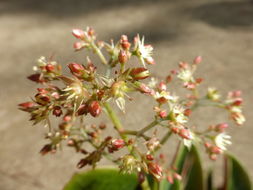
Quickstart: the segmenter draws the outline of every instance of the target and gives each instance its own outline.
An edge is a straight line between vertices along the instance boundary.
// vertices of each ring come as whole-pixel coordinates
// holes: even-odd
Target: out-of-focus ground
[[[147,42],[153,44],[155,48],[155,57],[157,65],[152,68],[156,76],[161,77],[167,74],[181,60],[191,61],[197,55],[202,55],[204,60],[198,73],[205,78],[205,86],[216,86],[223,94],[227,91],[240,88],[244,93],[247,122],[244,127],[235,127],[232,133],[234,145],[230,149],[235,155],[239,157],[253,177],[253,153],[252,149],[253,141],[253,113],[252,109],[253,95],[253,3],[246,0],[140,0],[125,1],[121,0],[64,0],[58,1],[46,0],[42,1],[32,0],[0,0],[0,110],[0,190],[56,190],[61,189],[76,169],[75,166],[80,157],[67,148],[55,155],[42,157],[37,151],[47,142],[43,139],[43,128],[38,126],[32,127],[27,115],[17,110],[17,104],[27,100],[36,91],[33,83],[27,81],[24,77],[30,74],[37,58],[42,55],[49,56],[53,54],[58,61],[65,65],[71,61],[79,61],[85,58],[81,53],[73,53],[72,44],[75,40],[70,33],[72,28],[84,28],[89,25],[96,29],[100,39],[118,38],[123,33],[133,36],[137,33],[145,35]],[[123,117],[123,122],[132,128],[140,126],[142,122],[148,123],[151,119],[152,107],[148,110],[149,99],[138,99],[138,104],[131,102],[127,108],[129,115]],[[195,115],[200,126],[205,126],[217,121],[223,121],[223,116],[216,112],[202,112],[202,116]],[[136,112],[143,114],[138,117]]]

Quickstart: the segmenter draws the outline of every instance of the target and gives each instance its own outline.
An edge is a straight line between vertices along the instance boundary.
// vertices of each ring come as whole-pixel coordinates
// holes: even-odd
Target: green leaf
[[[185,188],[185,190],[204,190],[204,182],[203,171],[201,163],[201,160],[198,152],[196,146],[192,146],[191,150],[187,159],[188,162],[189,160],[189,166],[185,166],[190,168],[189,169],[187,173],[187,177],[188,179]],[[187,162],[186,163],[187,165]]]
[[[133,174],[120,174],[118,170],[116,169],[97,169],[86,172],[80,173],[75,174],[72,178],[67,184],[64,188],[64,190],[120,190],[135,190],[139,188],[138,183],[137,176]]]
[[[249,175],[248,174],[241,164],[236,158],[232,156],[227,154],[226,157],[226,172],[224,189],[229,190],[252,190],[252,186]]]
[[[213,171],[211,170],[209,170],[207,176],[206,182],[207,188],[207,190],[213,190],[214,189],[213,186]]]

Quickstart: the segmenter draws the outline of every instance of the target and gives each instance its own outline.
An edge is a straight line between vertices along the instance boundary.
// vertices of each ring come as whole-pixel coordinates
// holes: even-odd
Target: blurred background
[[[233,137],[233,145],[229,148],[241,161],[253,177],[253,153],[252,149],[253,143],[253,113],[252,109],[253,95],[253,1],[245,0],[97,0],[0,0],[0,97],[0,190],[57,190],[62,189],[64,185],[76,170],[75,165],[81,157],[67,148],[56,154],[43,157],[37,153],[46,142],[43,138],[43,127],[37,126],[31,126],[26,113],[17,110],[17,104],[29,100],[35,91],[35,85],[24,78],[32,72],[32,67],[35,63],[36,59],[42,55],[49,57],[53,54],[56,60],[65,65],[71,61],[79,61],[85,58],[82,53],[74,53],[72,45],[75,40],[71,34],[71,28],[85,28],[90,25],[98,32],[98,38],[105,40],[118,39],[122,33],[132,37],[138,33],[145,36],[146,42],[152,44],[155,49],[155,58],[157,65],[151,68],[155,75],[159,77],[164,76],[182,60],[191,61],[196,55],[202,55],[204,60],[199,69],[199,75],[205,78],[204,86],[216,86],[224,95],[228,90],[241,89],[245,98],[244,109],[247,121],[244,127],[235,127],[230,133]],[[123,116],[123,122],[130,127],[139,126],[142,122],[149,123],[152,110],[144,109],[149,100],[141,100],[138,106],[134,103],[130,103],[127,110],[131,116]],[[199,125],[205,126],[214,122],[223,121],[223,115],[215,112],[206,112],[203,116],[195,115]],[[135,112],[141,112],[143,117],[139,117]],[[101,164],[108,164],[103,159]]]

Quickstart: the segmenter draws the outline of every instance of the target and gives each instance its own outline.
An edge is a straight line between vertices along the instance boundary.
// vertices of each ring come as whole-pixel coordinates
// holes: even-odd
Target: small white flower
[[[187,69],[185,69],[181,70],[178,74],[177,77],[185,82],[188,82],[192,80],[192,76],[193,74],[191,70]]]
[[[185,123],[189,120],[188,119],[184,114],[184,108],[178,105],[176,105],[172,108],[171,113],[172,111],[174,118],[172,119],[174,119],[176,123],[182,123],[180,124]]]
[[[232,143],[230,140],[231,138],[232,137],[224,133],[221,133],[219,134],[215,137],[214,141],[217,147],[218,147],[222,150],[227,150],[226,147],[227,145],[231,145]]]
[[[214,101],[215,101],[219,100],[221,96],[216,88],[209,87],[208,89],[207,96],[208,98]]]

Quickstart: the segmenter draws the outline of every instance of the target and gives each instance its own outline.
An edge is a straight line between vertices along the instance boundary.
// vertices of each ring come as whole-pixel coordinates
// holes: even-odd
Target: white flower
[[[174,118],[172,119],[177,123],[182,123],[180,124],[185,123],[189,120],[188,119],[184,114],[184,110],[186,110],[182,107],[178,105],[174,105],[171,111],[171,112]]]
[[[152,57],[153,51],[153,47],[150,45],[145,45],[144,42],[144,36],[141,40],[138,34],[135,40],[135,49],[136,53],[139,58],[141,62],[144,66],[145,68],[145,63],[149,64],[153,64],[155,63],[153,58]]]
[[[221,133],[219,134],[215,137],[214,141],[217,147],[218,147],[222,150],[226,150],[226,146],[229,145],[233,144],[232,143],[230,140],[231,138],[232,137],[224,133]]]
[[[208,89],[207,96],[208,98],[214,101],[215,101],[219,100],[221,96],[220,95],[217,89],[215,88],[209,87]]]
[[[187,69],[185,69],[181,70],[178,74],[177,77],[185,82],[188,82],[192,80],[192,74],[193,74],[191,70]]]

